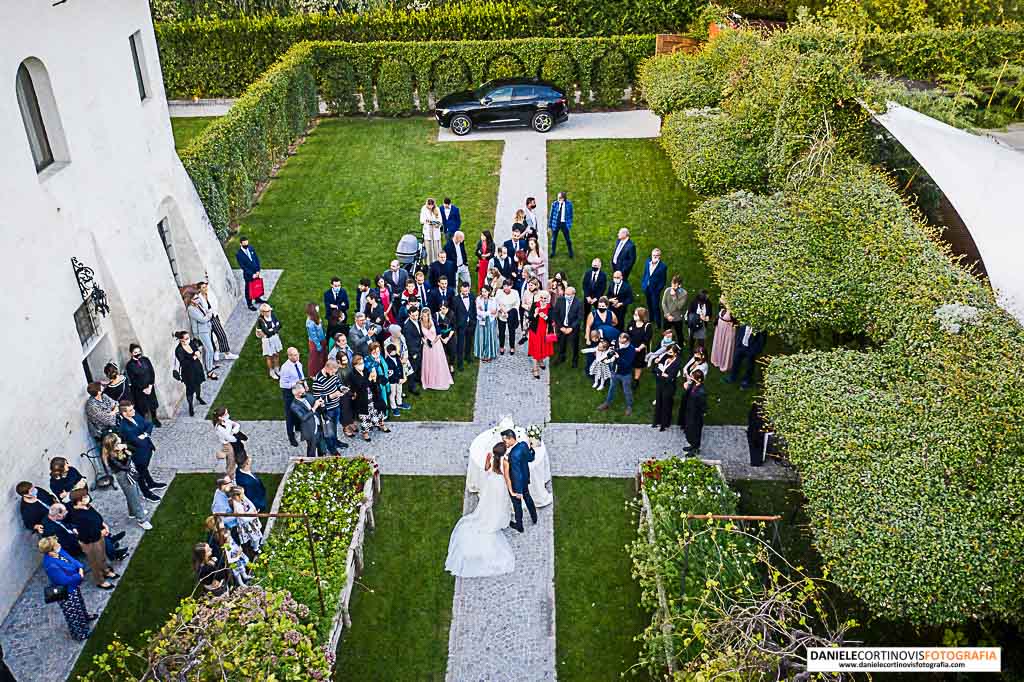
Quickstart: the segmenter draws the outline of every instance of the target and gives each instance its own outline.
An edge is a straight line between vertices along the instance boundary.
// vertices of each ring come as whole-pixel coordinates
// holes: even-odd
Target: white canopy
[[[897,139],[927,172],[943,191],[966,225],[978,249],[1000,305],[1024,324],[1024,154],[1001,144],[990,137],[976,135],[953,127],[906,107],[890,101],[887,113],[875,115],[875,119]]]

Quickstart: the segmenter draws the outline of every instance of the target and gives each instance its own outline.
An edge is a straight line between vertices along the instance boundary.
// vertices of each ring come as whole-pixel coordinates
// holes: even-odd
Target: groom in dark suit
[[[509,428],[501,433],[502,439],[508,449],[509,473],[512,491],[511,496],[515,514],[515,521],[509,525],[522,534],[524,530],[522,519],[523,513],[522,508],[524,501],[532,521],[535,525],[538,519],[535,505],[529,490],[530,477],[529,464],[535,457],[535,452],[527,443],[517,442],[515,432]]]

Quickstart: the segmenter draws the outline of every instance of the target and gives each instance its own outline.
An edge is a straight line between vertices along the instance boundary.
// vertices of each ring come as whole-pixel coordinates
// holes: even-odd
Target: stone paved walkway
[[[39,567],[0,627],[0,640],[3,646],[5,661],[20,682],[52,682],[65,679],[70,673],[85,644],[71,639],[59,605],[43,603],[42,592],[48,581]],[[200,411],[194,419],[187,416],[187,405],[183,399],[175,418],[164,419],[164,427],[153,432],[158,451],[154,458],[153,474],[157,479],[170,483],[177,471],[214,471],[214,451],[217,446],[217,438],[211,438],[212,429]],[[135,522],[128,519],[125,500],[120,490],[106,489],[94,492],[94,504],[112,529],[127,533],[122,544],[134,551],[145,532]],[[242,303],[237,306],[224,325],[233,349],[239,349],[255,323],[257,313],[251,311]],[[90,611],[100,614],[116,591],[100,590],[87,581],[82,586],[83,597]],[[203,395],[210,403],[220,389],[233,361],[221,361],[220,380],[206,382],[203,387]],[[182,452],[194,453],[198,447],[209,454],[206,465],[192,468],[178,466]],[[263,270],[268,299],[281,274],[280,270]],[[116,570],[123,575],[131,560],[130,555],[126,560],[115,565]],[[154,512],[160,504],[146,502],[146,508]],[[36,537],[26,534],[25,542],[35,542]],[[236,275],[241,284],[241,275],[239,270]],[[83,472],[92,473],[88,466]]]
[[[454,682],[513,680],[550,680],[555,679],[553,506],[540,510],[538,526],[527,525],[526,534],[509,533],[517,559],[517,572],[497,579],[457,579],[449,646],[448,679]],[[547,370],[540,381],[531,379],[524,345],[514,357],[504,356],[480,366],[473,423],[392,422],[393,435],[366,443],[350,439],[349,454],[377,457],[384,474],[425,475],[465,475],[470,441],[505,415],[514,415],[518,423],[549,423],[550,411]],[[528,130],[476,131],[468,139],[505,139],[494,235],[500,242],[507,238],[514,213],[527,196],[536,196],[542,224],[546,218],[546,139],[657,137],[659,120],[649,112],[635,111],[606,114],[579,114],[544,137]],[[553,476],[632,477],[639,457],[677,455],[686,442],[679,428],[662,433],[643,425],[548,424],[545,433]],[[6,660],[19,680],[52,682],[66,678],[83,646],[70,640],[58,606],[42,604],[43,574],[38,570],[0,629]],[[159,448],[153,473],[167,482],[178,472],[211,472],[223,466],[215,456],[219,443],[202,413],[188,418],[184,402],[154,438]],[[744,430],[740,427],[722,426],[705,428],[702,456],[720,461],[727,478],[791,478],[792,471],[771,464],[756,469],[748,466]],[[256,471],[282,473],[298,450],[287,443],[283,421],[243,421]],[[126,544],[134,550],[143,532],[128,520],[120,491],[102,491],[94,502],[113,527],[126,530]],[[240,303],[225,326],[235,350],[250,336],[257,315]],[[90,610],[102,610],[113,593],[87,586],[82,590]],[[212,404],[233,363],[221,362],[220,380],[204,383],[204,397]],[[282,272],[265,270],[268,298]],[[476,495],[467,495],[463,504],[467,513],[475,507]],[[426,445],[416,451],[398,446],[409,441]],[[442,129],[439,140],[456,139]]]

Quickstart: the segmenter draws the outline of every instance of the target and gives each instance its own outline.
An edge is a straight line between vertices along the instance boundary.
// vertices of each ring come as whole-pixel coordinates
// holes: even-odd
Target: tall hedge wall
[[[322,42],[313,44],[323,95],[329,108],[336,113],[353,113],[360,110],[355,92],[363,94],[364,110],[372,106],[374,93],[380,113],[392,114],[429,110],[434,100],[452,92],[469,88],[488,79],[515,76],[537,76],[554,82],[571,92],[577,86],[583,94],[582,106],[590,105],[589,91],[594,91],[594,103],[600,106],[614,106],[622,102],[625,88],[632,83],[637,63],[654,51],[654,36],[628,36],[611,38],[559,39],[540,38],[498,41],[335,43]]]
[[[285,17],[263,16],[229,20],[208,19],[156,24],[156,35],[168,98],[217,97],[234,97],[239,95],[293,45],[307,40],[364,42],[377,41],[494,40],[545,35],[545,29],[534,10],[522,5],[487,1],[456,3],[432,10],[412,11],[386,9],[363,13],[297,15]]]
[[[218,236],[223,239],[227,237],[229,224],[251,206],[257,186],[268,178],[273,166],[287,154],[289,147],[306,129],[318,112],[317,89],[312,45],[302,44],[295,47],[246,90],[227,114],[214,120],[181,154],[182,163],[192,179]]]

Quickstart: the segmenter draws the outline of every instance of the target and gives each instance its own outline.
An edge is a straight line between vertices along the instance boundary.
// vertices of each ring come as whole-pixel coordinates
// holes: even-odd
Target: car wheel
[[[463,136],[469,133],[472,128],[472,121],[466,114],[459,114],[452,118],[450,125],[451,131],[456,135]]]
[[[550,112],[546,111],[539,111],[532,117],[531,125],[534,130],[540,133],[546,133],[551,130],[555,123],[554,118]]]

